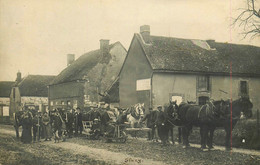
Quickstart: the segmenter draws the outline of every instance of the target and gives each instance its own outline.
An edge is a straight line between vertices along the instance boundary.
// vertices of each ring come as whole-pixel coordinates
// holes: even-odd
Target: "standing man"
[[[150,128],[151,130],[152,131],[148,131],[148,139],[146,140],[152,140],[154,139],[155,131],[155,124],[157,116],[157,111],[153,111],[153,109],[151,108],[149,108],[149,111],[140,122],[142,123],[143,122],[146,120],[147,120],[146,122],[147,128]]]
[[[168,132],[165,124],[166,120],[167,119],[165,114],[162,109],[162,106],[160,105],[157,107],[159,112],[158,113],[156,124],[158,130],[158,134],[160,138],[164,145],[165,145],[167,140],[168,140]]]
[[[71,138],[73,134],[73,114],[72,110],[73,112],[72,108],[69,108],[68,112],[66,114],[66,130],[68,134],[68,137]]]
[[[76,108],[75,117],[75,135],[77,136],[78,135],[78,131],[80,131],[80,135],[82,135],[83,128],[82,117],[81,109],[78,107]]]
[[[42,123],[42,119],[41,112],[40,112],[36,110],[34,110],[33,119],[33,142],[36,142],[36,139],[39,143],[40,141],[41,135]]]
[[[52,132],[50,122],[50,118],[47,112],[44,112],[42,119],[43,127],[43,129],[45,137],[45,141],[50,140],[51,142]]]

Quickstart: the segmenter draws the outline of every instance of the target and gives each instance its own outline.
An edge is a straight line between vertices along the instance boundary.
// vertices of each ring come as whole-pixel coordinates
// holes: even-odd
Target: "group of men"
[[[31,143],[33,140],[33,142],[40,141],[41,138],[45,138],[46,142],[47,140],[51,140],[52,133],[51,128],[50,118],[47,112],[45,112],[43,113],[34,109],[23,107],[22,110],[17,113],[16,112],[16,116],[15,127],[21,125],[22,127],[22,132],[21,141],[24,143]]]
[[[143,118],[139,121],[142,122],[146,121],[147,127],[151,129],[151,131],[148,131],[148,140],[155,140],[157,143],[159,138],[158,134],[160,134],[160,130],[162,129],[157,129],[163,126],[165,124],[161,121],[164,121],[165,113],[164,115],[163,109],[161,105],[160,105],[156,108],[158,109],[153,110],[153,108],[149,108],[149,112],[145,114],[144,118]]]
[[[38,142],[42,140],[40,139],[45,139],[45,141],[50,140],[53,136],[53,134],[55,138],[62,138],[64,141],[66,136],[67,137],[72,138],[70,137],[81,135],[83,130],[82,117],[81,109],[79,107],[75,109],[77,110],[71,108],[66,111],[65,109],[59,109],[57,108],[51,111],[47,112],[42,112],[38,110],[33,109],[23,108],[20,114],[19,120],[16,120],[20,123],[16,123],[22,126],[22,134],[21,141],[25,143]]]
[[[52,126],[55,137],[61,138],[60,137],[66,137],[71,138],[72,136],[76,136],[81,135],[83,130],[82,117],[82,113],[80,108],[79,107],[75,109],[69,108],[68,110],[62,109],[54,109],[54,110],[50,112]],[[63,138],[64,141],[65,138]]]
[[[33,142],[40,141],[42,137],[46,140],[51,140],[52,137],[59,138],[64,140],[68,137],[69,138],[76,136],[81,135],[83,130],[83,122],[82,124],[83,117],[81,109],[79,107],[75,109],[71,108],[66,110],[57,108],[52,110],[48,113],[44,112],[44,113],[34,110],[27,110],[23,116],[28,116],[22,121],[23,132],[22,137],[22,141],[26,142],[35,141]],[[149,112],[145,114],[144,118],[141,119],[140,122],[146,121],[147,127],[152,129],[148,133],[148,140],[154,140],[158,141],[158,130],[160,131],[159,127],[163,126],[164,123],[160,123],[164,120],[159,118],[164,116],[162,106],[158,106],[156,110],[149,108]],[[106,108],[104,107],[93,107],[92,105],[91,110],[95,111],[99,108]],[[97,119],[98,116],[93,117],[93,119]],[[33,139],[31,133],[31,127],[33,134]]]

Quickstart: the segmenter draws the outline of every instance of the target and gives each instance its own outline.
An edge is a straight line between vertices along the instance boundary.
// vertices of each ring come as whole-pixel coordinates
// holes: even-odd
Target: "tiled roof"
[[[0,97],[10,97],[10,94],[12,86],[16,83],[15,82],[9,81],[1,81],[0,84]]]
[[[23,96],[31,96],[44,97],[48,97],[48,90],[47,85],[53,80],[55,76],[41,75],[29,75],[25,77],[24,77],[20,83],[18,85],[20,91],[20,95]]]
[[[213,41],[193,40],[189,39],[185,39],[166,37],[154,36],[150,36],[150,44],[146,44],[144,43],[140,34],[135,34],[139,41],[143,47],[149,62],[154,70],[163,71],[170,71],[193,72],[222,73],[226,74],[230,73],[230,64],[232,61],[232,72],[239,74],[247,74],[260,75],[260,48],[258,47],[246,45],[238,45],[226,43],[220,43]]]

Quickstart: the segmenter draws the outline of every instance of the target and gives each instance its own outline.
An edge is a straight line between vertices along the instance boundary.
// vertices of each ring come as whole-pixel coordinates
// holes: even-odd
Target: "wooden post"
[[[260,127],[259,122],[259,109],[257,109],[257,136],[260,137],[260,132],[259,125]]]

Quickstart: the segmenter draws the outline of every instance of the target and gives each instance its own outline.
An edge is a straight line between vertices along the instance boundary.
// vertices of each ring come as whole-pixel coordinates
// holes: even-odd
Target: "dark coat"
[[[23,129],[22,132],[21,141],[24,143],[31,143],[32,141],[32,134],[31,130],[32,126],[32,122],[33,118],[31,112],[27,111],[26,113],[25,111],[21,118],[22,128]]]

